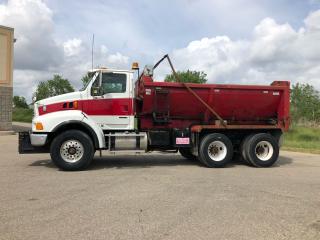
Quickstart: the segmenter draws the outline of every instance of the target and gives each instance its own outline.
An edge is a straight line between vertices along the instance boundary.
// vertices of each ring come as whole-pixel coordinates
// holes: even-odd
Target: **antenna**
[[[92,53],[91,51],[92,57],[91,55],[92,59],[92,70],[93,72],[94,60],[94,33],[92,36]]]

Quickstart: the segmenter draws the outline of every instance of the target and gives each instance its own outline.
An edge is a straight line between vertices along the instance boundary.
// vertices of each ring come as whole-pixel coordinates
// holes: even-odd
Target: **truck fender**
[[[84,116],[83,120],[82,120],[84,124],[86,124],[94,131],[97,138],[99,142],[99,148],[105,148],[106,146],[104,133],[101,127],[97,125],[95,121],[94,121],[89,117],[85,114],[83,114]]]
[[[104,134],[101,128],[89,117],[82,113],[82,111],[76,110],[67,110],[58,112],[50,113],[40,116],[38,116],[33,119],[32,130],[33,132],[44,132],[51,133],[59,131],[59,129],[63,128],[69,125],[77,125],[87,130],[93,138],[94,144],[96,148],[105,148],[105,141]],[[35,129],[35,122],[44,122],[44,129],[41,131]]]

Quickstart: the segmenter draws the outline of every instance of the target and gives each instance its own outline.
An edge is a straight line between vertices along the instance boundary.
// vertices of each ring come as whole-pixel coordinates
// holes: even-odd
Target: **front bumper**
[[[19,145],[18,149],[20,154],[35,153],[48,153],[49,151],[49,147],[47,143],[47,134],[36,134],[29,132],[19,132]]]
[[[31,145],[33,146],[37,146],[35,147],[44,146],[46,143],[46,139],[47,141],[48,134],[38,134],[30,133],[30,135],[29,133],[30,137]]]

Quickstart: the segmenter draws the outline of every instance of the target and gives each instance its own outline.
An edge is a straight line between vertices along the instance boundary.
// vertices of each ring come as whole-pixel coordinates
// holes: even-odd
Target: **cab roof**
[[[133,70],[129,70],[115,69],[103,67],[98,67],[100,68],[96,68],[88,71],[89,72],[95,72],[99,71],[106,72],[123,72],[130,73],[134,73],[134,71]]]

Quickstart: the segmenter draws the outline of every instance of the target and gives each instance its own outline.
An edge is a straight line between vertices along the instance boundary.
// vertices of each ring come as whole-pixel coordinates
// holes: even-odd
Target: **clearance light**
[[[43,130],[44,129],[42,123],[40,122],[36,122],[35,125],[36,130]]]
[[[73,104],[74,109],[78,109],[78,101],[74,101]]]

